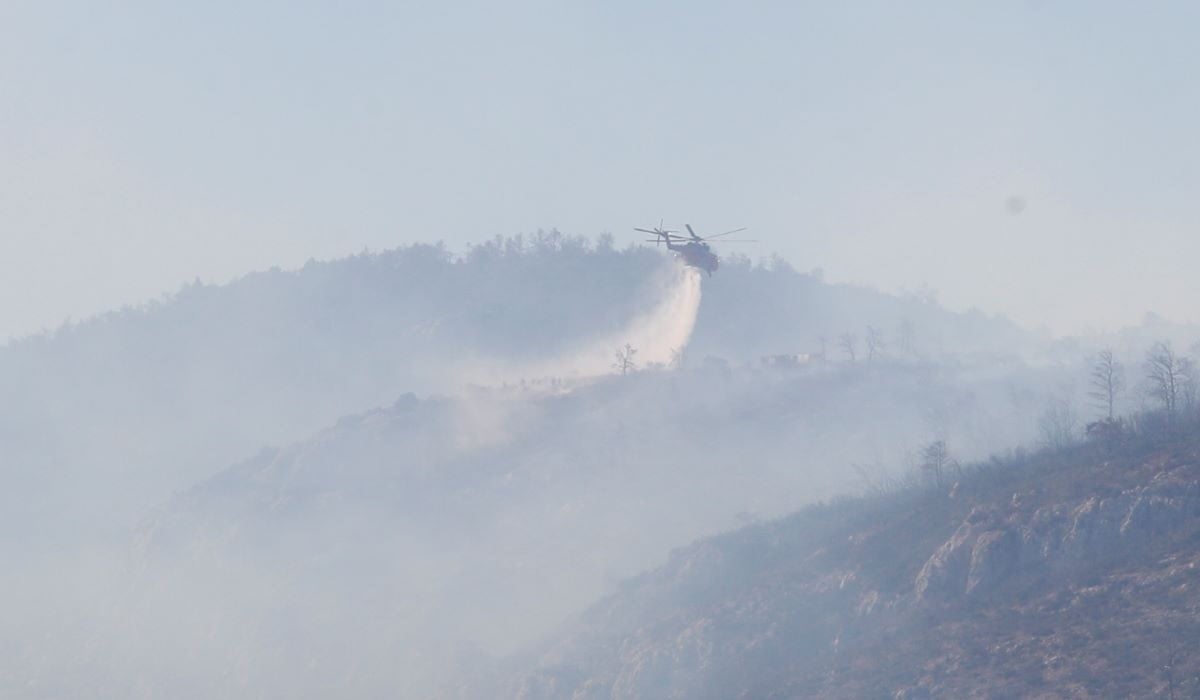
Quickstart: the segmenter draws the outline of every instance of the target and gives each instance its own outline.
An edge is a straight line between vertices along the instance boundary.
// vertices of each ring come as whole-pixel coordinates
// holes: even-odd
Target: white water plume
[[[590,339],[558,356],[520,366],[493,367],[473,373],[475,384],[482,378],[488,383],[551,380],[576,380],[614,373],[617,353],[628,345],[636,351],[631,360],[637,369],[655,366],[669,366],[688,344],[696,321],[701,300],[701,278],[698,269],[676,263],[665,268],[663,273],[649,286],[647,296],[658,300],[652,306],[635,316],[622,329]]]

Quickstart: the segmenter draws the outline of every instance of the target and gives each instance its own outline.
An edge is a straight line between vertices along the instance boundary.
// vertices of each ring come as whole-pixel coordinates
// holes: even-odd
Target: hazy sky
[[[830,280],[862,282],[890,290],[928,285],[952,308],[980,307],[1062,332],[1136,322],[1147,309],[1187,321],[1198,289],[1200,185],[1200,54],[1194,49],[1200,4],[1185,2],[832,3],[594,2],[54,2],[0,1],[0,339],[167,292],[194,278],[221,282],[249,270],[440,238],[456,249],[488,237],[546,228],[637,241],[632,225],[690,221],[706,232],[747,224],[763,243],[736,248],[756,257],[778,251],[801,269],[821,266]]]

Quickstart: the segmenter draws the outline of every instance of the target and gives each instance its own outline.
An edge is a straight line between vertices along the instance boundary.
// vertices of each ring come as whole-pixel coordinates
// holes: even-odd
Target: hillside
[[[1194,697],[1200,686],[1200,462],[1200,434],[1186,440],[1143,447],[1123,456],[1109,456],[1093,446],[981,464],[948,489],[920,488],[870,499],[845,499],[703,541],[674,552],[665,565],[634,580],[565,627],[538,651],[508,662],[521,673],[498,670],[472,693],[460,690],[449,695],[524,698],[965,698]]]
[[[401,394],[457,393],[472,382],[493,385],[573,370],[570,359],[583,348],[590,352],[589,372],[608,373],[612,354],[642,315],[663,305],[662,278],[676,268],[667,255],[646,247],[617,250],[607,238],[595,242],[552,232],[526,238],[496,239],[457,256],[439,245],[419,245],[283,270],[260,271],[223,285],[193,284],[144,306],[117,311],[0,347],[0,428],[1,472],[8,482],[2,509],[21,529],[17,550],[32,536],[62,543],[82,532],[120,534],[153,505],[263,446],[302,439],[343,416],[390,403]],[[892,355],[913,358],[974,351],[991,345],[1017,355],[1033,341],[1007,321],[947,312],[934,304],[825,283],[778,263],[764,266],[733,258],[718,276],[703,281],[706,292],[687,354],[694,365],[715,354],[732,363],[757,362],[763,354],[815,352],[817,339],[874,325],[890,334],[906,322],[914,329]],[[643,326],[639,337],[658,337],[663,329]]]
[[[497,240],[457,257],[437,246],[420,246],[250,275],[225,286],[193,285],[159,302],[86,321],[0,348],[0,446],[3,450],[0,545],[14,573],[0,581],[0,647],[12,651],[0,665],[0,691],[36,687],[53,697],[426,696],[458,657],[504,656],[534,642],[626,578],[660,562],[674,546],[746,523],[774,517],[868,483],[885,483],[916,448],[939,436],[963,459],[1034,439],[1049,385],[1075,370],[1023,362],[1040,343],[1002,319],[948,312],[927,301],[825,283],[775,260],[758,266],[734,257],[711,279],[692,274],[658,252],[547,234],[528,240]],[[612,366],[616,349],[635,341],[634,370],[621,377]],[[877,342],[868,354],[863,324],[873,327]],[[855,353],[837,349],[837,335],[850,336]]]
[[[551,355],[560,348],[621,326],[648,302],[640,297],[665,261],[651,251],[618,251],[550,233],[527,242],[514,240],[480,247],[461,259],[439,246],[419,245],[328,262],[311,262],[300,270],[255,272],[225,285],[193,284],[155,302],[83,321],[0,348],[0,441],[6,455],[4,475],[17,490],[38,493],[32,504],[22,497],[5,510],[21,509],[23,521],[56,522],[70,516],[73,527],[94,527],[117,506],[124,516],[121,526],[131,525],[144,509],[266,444],[298,439],[345,415],[389,403],[402,393],[456,389],[455,372],[482,357],[510,360]],[[95,514],[89,494],[108,489],[122,500]]]
[[[1003,371],[970,365],[863,363],[784,368],[713,368],[639,372],[561,391],[513,387],[440,398],[403,397],[389,407],[350,416],[304,440],[262,452],[182,492],[150,513],[124,557],[129,569],[97,572],[75,564],[93,583],[80,593],[79,611],[65,620],[35,620],[35,630],[54,629],[52,650],[25,640],[0,669],[11,678],[65,684],[75,696],[85,687],[102,696],[191,697],[274,695],[321,697],[321,688],[363,698],[390,690],[404,697],[426,697],[438,673],[465,649],[502,656],[536,641],[627,578],[661,562],[672,547],[747,522],[774,517],[862,485],[862,466],[884,470],[938,429],[961,456],[980,455],[1033,437],[1038,388],[1054,374],[1015,365]],[[180,684],[179,663],[206,680]],[[9,585],[49,575],[37,569],[14,577]],[[27,638],[28,626],[9,620],[8,634]]]

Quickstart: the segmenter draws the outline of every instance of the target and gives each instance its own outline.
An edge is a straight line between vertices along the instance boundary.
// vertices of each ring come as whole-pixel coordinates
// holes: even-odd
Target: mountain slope
[[[614,249],[606,238],[598,243],[550,232],[528,238],[496,239],[456,257],[440,246],[417,245],[330,262],[311,262],[301,270],[258,272],[226,285],[190,285],[160,301],[77,323],[0,347],[0,441],[11,497],[1,503],[27,537],[45,536],[61,543],[81,532],[121,531],[151,505],[263,445],[301,439],[342,416],[389,403],[401,393],[455,392],[469,382],[501,383],[545,371],[562,371],[562,363],[544,363],[590,343],[603,372],[631,321],[660,302],[658,278],[673,267],[668,256],[649,248]],[[720,275],[704,281],[710,287],[689,353],[695,362],[714,354],[732,361],[757,360],[762,354],[812,352],[817,337],[873,323],[889,332],[907,319],[917,322],[913,347],[895,348],[895,355],[956,349],[945,337],[973,348],[990,336],[1026,337],[1005,321],[980,319],[870,291],[825,285],[782,264],[769,269],[733,259]],[[1021,341],[1005,344],[1016,353]]]
[[[515,678],[502,672],[481,684],[474,697],[558,698],[1027,697],[1159,697],[1173,686],[1181,698],[1200,691],[1200,655],[1194,651],[1200,630],[1200,443],[1190,441],[1120,459],[1087,452],[994,464],[968,476],[950,490],[922,490],[866,502],[850,501],[809,509],[786,519],[713,538],[675,552],[666,566],[637,579],[569,625],[538,653],[510,663],[529,669]]]
[[[179,495],[147,522],[145,552],[170,559],[200,552],[250,559],[292,553],[287,568],[314,566],[315,542],[349,540],[340,550],[356,562],[411,548],[413,559],[451,554],[473,570],[472,579],[445,573],[443,603],[425,607],[431,613],[462,608],[451,582],[487,586],[469,597],[487,602],[460,630],[467,637],[501,649],[596,597],[611,582],[649,566],[679,542],[727,528],[742,519],[778,515],[853,487],[861,478],[850,467],[902,452],[928,438],[928,415],[948,416],[939,428],[961,454],[983,454],[1015,439],[1029,439],[1034,429],[1007,395],[1014,386],[1035,386],[1042,374],[1026,369],[980,379],[972,369],[898,365],[871,369],[821,366],[789,371],[702,369],[615,377],[562,394],[522,390],[483,390],[455,398],[403,399],[393,407],[343,419],[334,427],[287,448],[268,451]],[[457,627],[435,614],[431,623],[448,633]]]
[[[312,262],[301,270],[257,272],[224,286],[192,285],[161,301],[75,324],[0,348],[0,421],[5,473],[17,491],[37,493],[46,503],[33,513],[24,500],[10,504],[26,522],[62,522],[96,528],[99,518],[120,507],[127,526],[148,506],[265,444],[299,439],[344,415],[387,403],[406,391],[426,392],[453,388],[458,368],[481,357],[509,359],[542,356],[591,335],[617,328],[648,303],[638,296],[665,262],[651,251],[616,251],[562,236],[546,235],[527,243],[482,247],[468,259],[457,259],[441,247],[421,245],[325,263]],[[100,488],[119,498],[97,515],[88,497]],[[579,314],[580,299],[593,298],[588,314]]]
[[[635,372],[562,391],[521,388],[482,390],[445,398],[404,397],[392,406],[352,416],[301,442],[265,451],[177,495],[145,520],[127,570],[96,572],[81,564],[68,568],[69,580],[86,580],[76,612],[60,620],[61,601],[41,612],[32,606],[2,625],[18,654],[4,660],[0,676],[71,689],[61,694],[131,697],[289,696],[428,697],[441,672],[457,658],[510,653],[548,633],[625,578],[662,560],[674,546],[746,521],[775,516],[859,484],[854,464],[869,464],[929,439],[932,418],[960,455],[981,454],[1032,435],[1029,406],[1018,399],[1046,381],[1042,370],[880,362],[791,368],[707,368]],[[0,585],[3,591],[32,576],[31,586],[52,575],[35,569]],[[52,630],[50,649],[32,630]]]

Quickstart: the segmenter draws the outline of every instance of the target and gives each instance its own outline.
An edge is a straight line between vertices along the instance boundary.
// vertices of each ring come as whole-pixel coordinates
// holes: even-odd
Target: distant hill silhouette
[[[9,488],[0,503],[24,527],[8,539],[50,534],[59,529],[90,532],[131,524],[147,506],[267,444],[278,444],[310,434],[343,415],[391,403],[400,394],[455,391],[462,385],[462,368],[480,360],[536,360],[593,337],[611,334],[649,304],[647,285],[670,259],[649,247],[616,250],[607,238],[594,241],[551,232],[490,241],[458,256],[437,245],[416,245],[328,262],[311,262],[299,270],[257,272],[225,285],[194,284],[143,306],[116,311],[0,347],[0,442]],[[764,354],[814,352],[822,335],[833,357],[838,332],[863,335],[866,323],[894,335],[890,355],[913,357],[999,346],[1018,354],[1029,338],[1005,321],[946,312],[933,304],[851,287],[827,285],[776,260],[763,266],[734,256],[707,285],[688,358],[696,364],[713,355],[725,362],[754,362]]]

